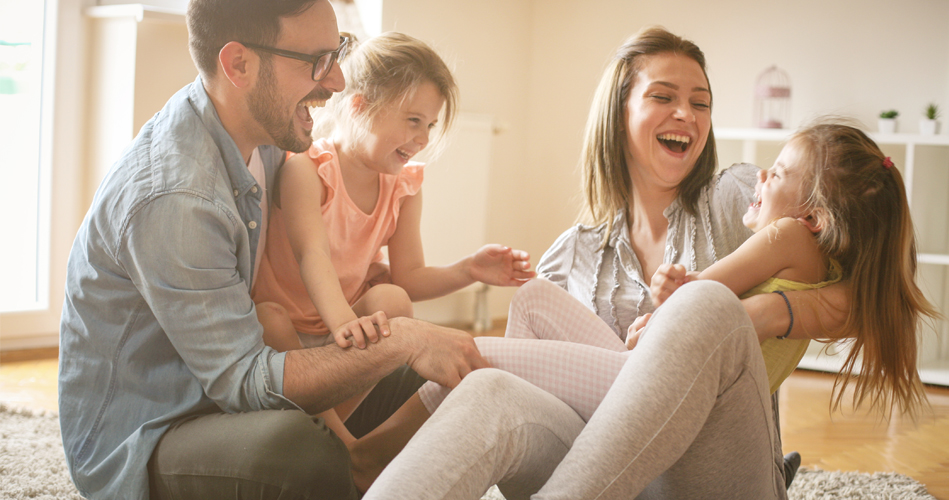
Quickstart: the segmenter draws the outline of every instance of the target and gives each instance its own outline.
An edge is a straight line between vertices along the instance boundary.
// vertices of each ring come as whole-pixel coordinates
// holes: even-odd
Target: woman
[[[394,498],[473,498],[496,481],[510,499],[538,491],[536,498],[693,498],[782,498],[786,496],[782,456],[758,338],[776,337],[789,330],[789,311],[781,297],[756,296],[741,304],[729,290],[710,282],[683,286],[657,313],[586,426],[556,401],[496,370],[475,371],[452,392],[370,490]],[[756,167],[740,164],[715,176],[715,153],[711,122],[712,95],[706,74],[704,56],[694,44],[655,27],[632,37],[620,50],[600,82],[587,127],[583,156],[586,195],[594,226],[578,226],[564,233],[542,259],[538,271],[595,311],[622,339],[637,317],[654,310],[647,292],[654,272],[662,263],[678,263],[699,271],[735,249],[751,234],[740,221],[753,196]],[[841,321],[842,307],[821,306],[812,292],[787,293],[796,314],[791,337],[820,330],[819,313],[836,312],[832,321]],[[821,298],[845,304],[839,285],[821,291]],[[803,300],[819,307],[800,306]],[[415,477],[420,467],[426,478]]]

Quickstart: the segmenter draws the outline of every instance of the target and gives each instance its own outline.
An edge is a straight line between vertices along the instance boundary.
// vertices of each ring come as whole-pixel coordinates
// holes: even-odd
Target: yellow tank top
[[[780,385],[794,370],[807,350],[810,340],[806,339],[782,339],[772,338],[761,343],[761,347],[766,366],[770,388],[770,393],[774,393]],[[742,295],[742,298],[764,293],[770,293],[776,291],[801,291],[821,288],[839,282],[842,277],[842,269],[840,264],[831,258],[827,280],[814,284],[804,283],[776,278],[770,278]]]

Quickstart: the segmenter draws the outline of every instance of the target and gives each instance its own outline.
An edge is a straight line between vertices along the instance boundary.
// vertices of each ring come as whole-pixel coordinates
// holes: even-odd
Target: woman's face
[[[711,95],[708,82],[699,64],[691,58],[670,53],[641,56],[639,71],[635,77],[625,109],[627,160],[634,185],[641,189],[666,191],[675,190],[691,171],[705,147],[711,125]]]

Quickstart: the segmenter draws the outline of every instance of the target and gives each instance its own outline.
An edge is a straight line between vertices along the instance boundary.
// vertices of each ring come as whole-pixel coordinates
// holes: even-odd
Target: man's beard
[[[283,122],[283,118],[278,114],[282,107],[279,103],[276,93],[276,84],[272,62],[264,62],[260,67],[257,86],[248,98],[248,106],[253,117],[273,139],[276,146],[282,149],[297,153],[307,151],[312,141],[310,137],[300,137],[295,130],[293,116],[287,122]]]

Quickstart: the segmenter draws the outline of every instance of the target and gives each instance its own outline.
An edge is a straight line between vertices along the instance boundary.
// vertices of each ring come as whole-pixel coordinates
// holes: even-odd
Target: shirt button
[[[258,226],[257,225],[256,221],[251,221],[248,223],[248,227],[253,230],[254,229]]]
[[[239,194],[239,191],[235,189],[233,192],[233,193],[236,198]]]
[[[251,190],[252,193],[256,193],[258,192],[258,188],[256,185],[252,187]]]

